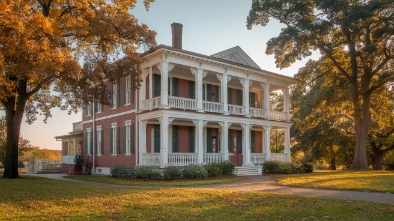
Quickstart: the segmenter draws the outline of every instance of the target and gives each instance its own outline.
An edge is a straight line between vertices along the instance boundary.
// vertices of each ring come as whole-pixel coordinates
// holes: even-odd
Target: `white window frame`
[[[92,133],[91,128],[87,128],[87,139],[86,137],[87,141],[87,145],[86,143],[87,147],[87,153],[84,154],[88,155],[91,155],[92,153],[91,154],[91,150],[90,146],[92,145],[91,143]]]
[[[114,81],[113,83],[112,81],[112,109],[116,109],[119,106],[118,101],[119,100],[118,97],[119,96],[118,91],[118,82]]]
[[[126,88],[125,93],[126,101],[126,105],[132,103],[132,87],[131,76],[127,76],[126,78],[125,76],[125,84]]]
[[[125,121],[126,131],[126,151],[125,155],[131,155],[131,141],[132,143],[131,137],[132,135],[130,134],[131,126],[131,121],[129,120],[130,121]]]
[[[87,105],[86,111],[87,109],[87,114],[85,115],[90,116],[92,115],[92,103],[89,101]]]
[[[96,112],[99,113],[103,112],[102,111],[102,107],[101,103],[98,102],[97,104],[97,108]]]
[[[117,123],[112,123],[111,126],[113,130],[112,137],[113,135],[112,140],[112,149],[113,147],[112,155],[116,155],[119,154],[117,149],[118,145],[117,145],[119,141],[118,140],[118,132]]]
[[[96,136],[97,152],[97,156],[101,156],[102,155],[101,150],[102,152],[102,146],[103,144],[101,139],[102,137],[102,128],[101,126],[97,126],[96,128],[97,132]]]

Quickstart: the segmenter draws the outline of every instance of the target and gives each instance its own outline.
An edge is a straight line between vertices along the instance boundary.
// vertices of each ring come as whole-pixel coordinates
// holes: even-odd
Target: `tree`
[[[127,75],[131,75],[135,86],[139,86],[141,58],[136,51],[140,45],[155,46],[155,32],[148,29],[147,25],[141,24],[128,12],[135,7],[136,0],[89,1],[85,0],[76,1],[62,0],[8,0],[0,2],[0,101],[5,110],[7,127],[5,169],[3,177],[12,178],[18,177],[17,165],[18,161],[18,145],[19,135],[23,113],[27,118],[27,122],[31,124],[39,113],[45,116],[45,122],[51,115],[50,108],[59,107],[63,110],[75,111],[94,96],[97,102],[106,103],[108,92],[105,88],[105,80],[113,81]],[[153,0],[143,0],[147,8]],[[78,60],[86,60],[81,68]],[[89,87],[91,81],[95,82],[95,87]]]
[[[373,0],[369,1],[359,0],[344,0],[340,1],[326,0],[253,0],[252,7],[246,22],[249,29],[254,25],[267,25],[271,17],[285,25],[278,37],[271,38],[267,45],[266,54],[275,54],[277,66],[281,68],[288,67],[298,59],[310,56],[313,50],[319,50],[322,58],[331,62],[332,71],[326,73],[345,78],[350,88],[350,99],[352,106],[352,116],[354,120],[355,142],[355,152],[351,169],[368,169],[366,154],[367,154],[368,134],[372,124],[371,111],[371,97],[388,83],[394,81],[393,65],[394,61],[394,2],[390,0]]]
[[[4,165],[5,164],[5,160],[6,142],[6,134],[7,134],[6,130],[7,130],[6,126],[5,117],[1,117],[0,120],[0,163]],[[31,145],[29,140],[25,139],[21,136],[19,137],[18,148],[18,156],[22,156],[24,153],[29,151],[33,149],[32,145]]]

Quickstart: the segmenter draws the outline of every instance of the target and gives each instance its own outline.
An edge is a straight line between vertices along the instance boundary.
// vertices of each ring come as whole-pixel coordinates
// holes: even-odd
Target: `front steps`
[[[234,169],[234,170],[233,174],[239,176],[249,176],[260,175],[262,174],[262,170],[261,166],[236,166]]]

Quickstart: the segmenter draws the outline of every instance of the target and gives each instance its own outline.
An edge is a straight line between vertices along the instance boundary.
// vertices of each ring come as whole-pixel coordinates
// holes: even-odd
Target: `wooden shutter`
[[[227,94],[228,104],[232,104],[232,88],[227,88]]]
[[[126,148],[127,144],[126,133],[127,126],[122,126],[122,153],[125,154],[126,154]]]
[[[219,90],[219,86],[214,86],[215,88],[215,101],[214,99],[215,102],[219,102],[220,96]]]
[[[100,137],[101,141],[101,153],[103,156],[104,152],[104,131],[102,128],[101,133],[101,139]]]
[[[193,127],[189,127],[189,153],[194,153],[195,151],[195,127],[191,126]]]
[[[206,85],[207,89],[207,99],[205,100],[209,101],[212,101],[212,85],[210,84],[208,84]]]
[[[130,76],[129,84],[130,85],[128,85],[130,89],[127,93],[129,93],[129,97],[130,103],[133,103],[133,93],[134,87],[133,86],[132,79]]]
[[[173,82],[172,89],[172,95],[174,96],[178,96],[179,92],[178,94],[178,78],[172,78],[172,84]]]
[[[134,146],[135,141],[134,140],[134,124],[131,124],[130,127],[130,153],[133,154],[135,153]]]
[[[87,133],[88,132],[84,133],[84,154],[87,155],[87,148],[88,150],[87,143]]]
[[[240,154],[242,154],[242,142],[243,144],[242,140],[243,142],[242,137],[242,132],[243,131],[239,130],[237,132],[237,152]]]
[[[113,149],[113,136],[114,128],[110,128],[110,140],[109,138],[110,142],[110,146],[109,144],[110,148],[110,154],[114,154]]]
[[[255,107],[255,93],[253,92],[249,92],[249,106],[251,107]]]
[[[161,76],[157,74],[152,75],[155,77],[153,77],[154,79],[154,95],[152,96],[156,97],[161,95]]]
[[[233,153],[233,130],[229,129],[228,132],[228,149],[229,153]]]
[[[126,78],[125,76],[122,80],[122,94],[121,92],[122,97],[122,101],[123,105],[125,105],[127,101],[126,100],[127,87],[126,85],[127,81],[126,83]]]
[[[109,93],[110,91],[109,100],[109,104],[110,108],[113,108],[113,82],[109,82]]]
[[[117,127],[116,129],[116,133],[117,141],[116,143],[117,147],[116,146],[117,153],[115,154],[119,154],[120,152],[120,132],[121,134],[120,128],[122,127]]]
[[[243,106],[243,97],[242,90],[237,90],[237,105],[242,106]]]
[[[175,153],[179,152],[179,138],[178,134],[179,128],[177,125],[173,125],[172,128],[172,143],[173,149],[172,147],[172,152]]]
[[[154,153],[160,153],[160,125],[154,125]]]
[[[206,129],[207,133],[207,153],[212,153],[212,140],[213,142],[212,137],[212,128],[208,128]]]
[[[256,142],[255,137],[255,132],[257,131],[250,131],[251,139],[250,137],[251,141],[250,143],[251,145],[250,149],[253,154],[255,151],[255,146]]]
[[[195,82],[193,81],[189,81],[189,98],[194,99],[195,99]]]
[[[88,149],[89,147],[89,153],[92,154],[93,150],[93,135],[94,131],[91,131],[90,134],[90,143]]]

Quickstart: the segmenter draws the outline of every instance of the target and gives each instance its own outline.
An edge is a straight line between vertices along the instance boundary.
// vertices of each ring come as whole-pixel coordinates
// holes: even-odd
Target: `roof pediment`
[[[210,56],[233,62],[249,66],[257,68],[261,69],[260,68],[245,52],[238,46],[235,46],[235,47],[216,53]]]

